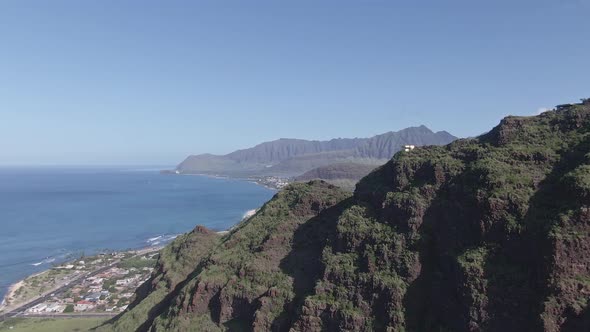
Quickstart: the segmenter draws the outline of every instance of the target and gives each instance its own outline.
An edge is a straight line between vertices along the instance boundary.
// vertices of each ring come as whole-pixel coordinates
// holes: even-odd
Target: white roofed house
[[[404,151],[407,152],[408,152],[414,149],[415,147],[415,145],[404,145]]]
[[[28,309],[27,312],[32,313],[36,313],[45,312],[45,311],[47,308],[47,304],[45,303],[40,303]]]
[[[32,307],[27,310],[28,313],[62,313],[66,306],[62,304],[58,303],[41,303]]]

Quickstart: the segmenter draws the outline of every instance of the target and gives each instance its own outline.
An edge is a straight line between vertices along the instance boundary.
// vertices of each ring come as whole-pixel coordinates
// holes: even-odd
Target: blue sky
[[[506,114],[530,115],[544,108],[590,96],[589,66],[590,2],[578,0],[548,1],[205,1],[6,1],[0,3],[0,164],[175,164],[187,155],[207,152],[222,153],[283,137],[322,139],[338,137],[363,137],[420,124],[464,137],[476,135],[490,129]]]

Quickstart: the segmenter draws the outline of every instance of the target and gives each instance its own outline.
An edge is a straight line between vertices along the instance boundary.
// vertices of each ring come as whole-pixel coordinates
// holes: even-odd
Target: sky
[[[493,128],[505,115],[533,115],[546,108],[590,96],[590,19],[590,0],[408,1],[305,1],[129,1],[113,0],[91,1],[39,1],[0,0],[0,165],[176,164],[189,154],[210,153],[222,154],[278,138],[328,139],[340,137],[364,137],[423,124],[436,131],[445,130],[459,137],[475,136]]]

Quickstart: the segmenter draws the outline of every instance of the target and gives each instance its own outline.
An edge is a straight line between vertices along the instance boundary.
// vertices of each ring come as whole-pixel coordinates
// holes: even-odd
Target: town
[[[6,312],[35,301],[40,302],[25,309],[22,315],[44,315],[90,313],[116,313],[124,311],[133,300],[135,290],[150,277],[157,259],[160,247],[151,247],[142,250],[112,253],[105,253],[90,257],[81,257],[73,261],[54,267],[49,270],[30,277],[20,282],[7,298],[0,311]]]
[[[252,181],[268,188],[279,190],[284,188],[285,187],[290,183],[289,179],[279,177],[275,176],[266,176],[262,177],[259,177],[251,178]]]

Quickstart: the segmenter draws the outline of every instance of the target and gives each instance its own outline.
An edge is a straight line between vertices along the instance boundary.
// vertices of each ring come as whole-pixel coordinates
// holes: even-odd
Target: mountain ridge
[[[345,331],[588,331],[590,325],[590,101],[532,117],[507,117],[488,133],[477,138],[458,140],[445,146],[430,146],[400,153],[359,181],[353,196],[322,181],[292,184],[278,193],[252,217],[212,243],[200,241],[190,244],[184,236],[169,247],[175,254],[163,254],[151,282],[165,279],[164,266],[174,266],[181,257],[196,257],[188,263],[180,263],[186,276],[181,282],[140,296],[145,297],[104,328],[117,330],[158,331],[170,330]]]
[[[349,162],[354,161],[367,164],[383,164],[396,152],[407,144],[419,146],[424,145],[436,145],[447,144],[457,138],[445,131],[434,132],[423,125],[417,127],[410,127],[397,131],[393,131],[367,138],[337,138],[326,141],[283,138],[268,142],[261,143],[251,148],[237,150],[225,155],[202,154],[189,156],[177,166],[176,170],[180,173],[196,173],[245,176],[250,175],[274,175],[291,176],[303,173],[314,168],[340,162]]]

